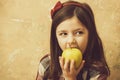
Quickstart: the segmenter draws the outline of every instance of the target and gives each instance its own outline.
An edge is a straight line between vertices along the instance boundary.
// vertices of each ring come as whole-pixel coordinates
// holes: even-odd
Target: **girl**
[[[40,60],[39,70],[37,75],[36,80],[107,80],[107,78],[110,74],[110,72],[107,64],[105,60],[103,48],[101,40],[97,33],[95,24],[94,17],[93,13],[89,5],[85,3],[82,3],[74,1],[69,1],[62,3],[59,1],[58,1],[54,8],[51,11],[52,25],[51,29],[50,48],[50,55],[47,55]],[[63,50],[67,48],[76,48],[82,51],[83,56],[83,60],[81,63],[81,64],[77,70],[75,67],[75,62],[72,60],[66,60],[62,57],[61,56]]]

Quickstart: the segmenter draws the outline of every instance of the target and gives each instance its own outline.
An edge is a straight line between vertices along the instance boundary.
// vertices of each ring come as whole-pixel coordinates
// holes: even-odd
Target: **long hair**
[[[89,33],[88,42],[87,48],[86,49],[84,53],[83,54],[83,58],[86,62],[83,69],[80,72],[77,77],[77,79],[81,79],[82,80],[82,74],[84,70],[88,70],[86,71],[90,72],[95,69],[100,72],[101,76],[103,74],[108,76],[110,73],[108,66],[105,59],[103,47],[100,37],[99,37],[97,32],[94,18],[94,14],[93,14],[92,10],[89,5],[85,3],[81,3],[73,1],[69,1],[62,4],[72,3],[70,2],[79,4],[79,6],[71,5],[63,6],[60,10],[55,13],[52,19],[51,29],[50,44],[50,54],[51,52],[50,57],[51,57],[50,64],[50,65],[46,72],[45,71],[44,80],[48,79],[46,78],[51,78],[53,80],[58,80],[60,76],[62,73],[62,72],[59,62],[59,56],[61,56],[62,51],[58,43],[56,36],[56,29],[59,24],[67,19],[69,19],[73,17],[74,16],[76,16],[81,23],[86,27]],[[90,74],[89,75],[90,77]]]

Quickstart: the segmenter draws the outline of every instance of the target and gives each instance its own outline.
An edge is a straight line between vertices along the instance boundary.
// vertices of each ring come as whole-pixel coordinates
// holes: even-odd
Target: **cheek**
[[[60,38],[58,38],[58,43],[61,49],[64,50],[65,48],[65,40]]]
[[[87,46],[88,40],[87,38],[83,39],[85,38],[81,39],[80,39],[76,42],[78,42],[78,45],[82,52],[83,54],[85,51]]]

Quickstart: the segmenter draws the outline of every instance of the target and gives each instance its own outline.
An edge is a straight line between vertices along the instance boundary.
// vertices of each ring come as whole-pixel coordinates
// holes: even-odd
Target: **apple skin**
[[[75,62],[75,66],[77,69],[80,65],[82,60],[82,53],[79,49],[75,48],[68,48],[64,50],[62,54],[62,57],[66,59],[64,60],[68,59],[69,60],[74,60]]]

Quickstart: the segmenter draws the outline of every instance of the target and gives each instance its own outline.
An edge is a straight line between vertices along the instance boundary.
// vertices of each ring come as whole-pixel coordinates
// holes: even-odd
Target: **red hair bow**
[[[51,11],[51,18],[53,19],[54,14],[60,9],[64,6],[63,5],[59,0]]]

